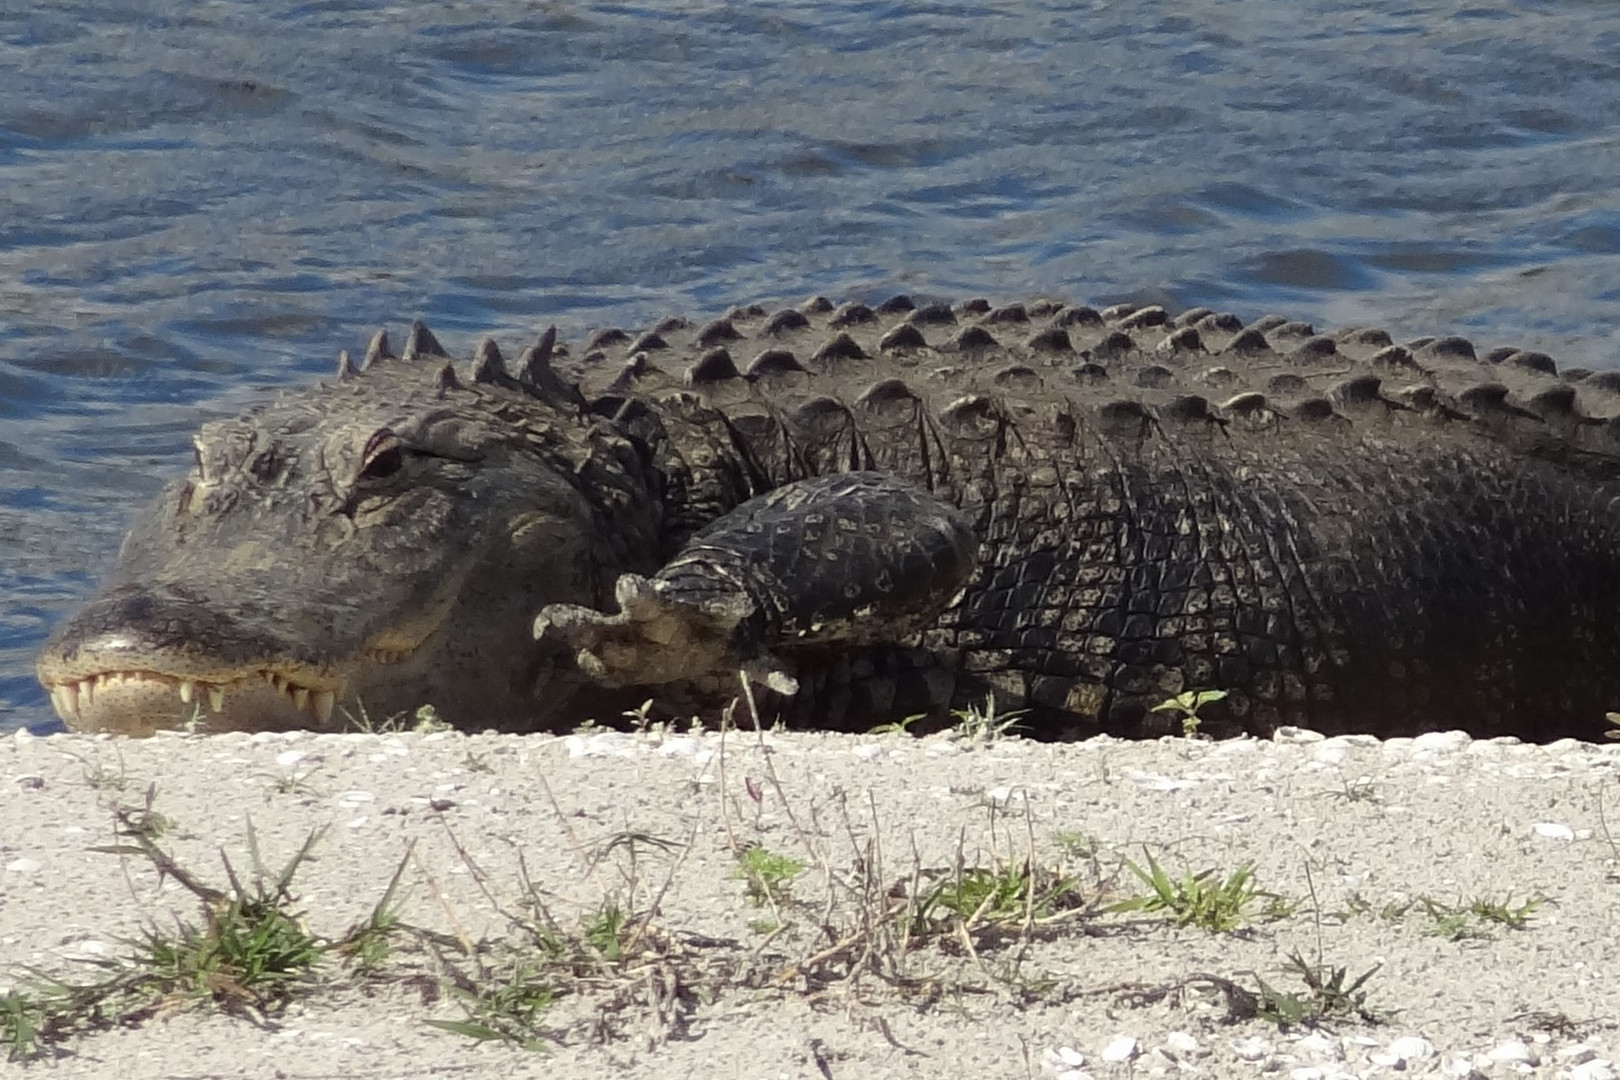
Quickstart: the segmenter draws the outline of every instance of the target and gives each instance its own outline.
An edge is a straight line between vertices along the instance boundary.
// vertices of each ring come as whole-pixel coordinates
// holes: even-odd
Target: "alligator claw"
[[[671,599],[654,580],[630,573],[619,577],[614,591],[620,612],[611,614],[572,604],[551,604],[543,608],[534,622],[534,637],[557,639],[573,651],[577,667],[602,687],[653,685],[689,680],[708,674],[740,670],[782,695],[797,693],[798,683],[775,657],[758,650],[745,655],[736,642],[738,627],[754,612],[752,603],[741,597],[717,598],[696,605]]]

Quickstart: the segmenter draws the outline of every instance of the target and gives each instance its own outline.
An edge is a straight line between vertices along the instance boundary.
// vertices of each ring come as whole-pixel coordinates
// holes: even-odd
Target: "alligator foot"
[[[959,596],[975,565],[978,541],[965,517],[921,486],[882,474],[855,472],[792,482],[734,508],[704,528],[652,579],[626,573],[615,584],[620,613],[613,615],[571,605],[548,605],[536,619],[535,636],[551,636],[572,648],[580,671],[604,686],[658,685],[744,671],[779,692],[794,693],[795,682],[773,653],[833,642],[854,645],[897,642],[919,630]]]
[[[737,645],[738,629],[755,613],[754,604],[741,595],[711,596],[696,603],[673,598],[666,583],[627,573],[616,582],[615,596],[621,611],[614,615],[571,604],[547,604],[535,621],[534,636],[559,640],[573,650],[576,666],[599,685],[610,687],[667,684],[717,672],[740,670],[777,692],[788,696],[797,692],[797,682],[774,656],[762,651],[742,656]]]

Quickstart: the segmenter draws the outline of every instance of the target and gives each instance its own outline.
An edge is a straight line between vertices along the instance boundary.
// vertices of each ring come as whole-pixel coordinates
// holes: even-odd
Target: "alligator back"
[[[1176,721],[1152,708],[1184,690],[1223,689],[1229,697],[1206,712],[1216,730],[1268,731],[1283,723],[1390,734],[1449,727],[1534,738],[1595,737],[1620,697],[1620,639],[1611,616],[1620,597],[1620,375],[1558,370],[1546,355],[1504,348],[1478,358],[1470,342],[1452,337],[1397,344],[1378,329],[1322,334],[1273,316],[1249,324],[1202,309],[1171,318],[1159,307],[1094,309],[1053,302],[916,306],[899,297],[878,307],[813,300],[793,310],[740,309],[703,326],[671,319],[642,335],[599,330],[583,350],[583,385],[593,409],[645,440],[672,483],[669,550],[744,494],[809,476],[860,469],[893,472],[921,483],[968,513],[982,542],[979,566],[964,597],[916,638],[887,647],[799,649],[803,691],[787,707],[801,723],[857,725],[996,693],[999,704],[1034,710],[1033,725],[1054,733],[1169,731]]]

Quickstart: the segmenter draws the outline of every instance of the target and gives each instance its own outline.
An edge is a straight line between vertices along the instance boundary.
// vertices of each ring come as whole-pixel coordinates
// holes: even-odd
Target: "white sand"
[[[296,887],[312,927],[334,936],[368,912],[413,840],[403,913],[408,923],[474,938],[505,934],[506,924],[456,845],[481,869],[495,901],[517,902],[519,852],[560,919],[595,910],[605,891],[625,891],[623,849],[587,872],[588,854],[619,833],[642,832],[679,844],[671,856],[642,849],[636,902],[669,881],[657,921],[668,929],[737,940],[743,958],[761,946],[728,843],[752,843],[848,871],[857,846],[879,838],[890,878],[924,867],[1021,853],[1031,833],[1041,857],[1054,860],[1060,832],[1095,838],[1102,870],[1126,893],[1135,881],[1111,873],[1148,844],[1172,871],[1255,864],[1262,887],[1304,898],[1309,870],[1322,911],[1343,913],[1358,896],[1376,909],[1426,895],[1443,901],[1548,899],[1525,928],[1460,942],[1436,935],[1420,911],[1321,920],[1322,959],[1356,973],[1383,964],[1367,985],[1372,1005],[1395,1014],[1387,1024],[1284,1033],[1260,1019],[1224,1025],[1218,997],[1202,991],[1133,1007],[1111,986],[1179,980],[1200,972],[1300,989],[1281,968],[1289,952],[1317,956],[1319,923],[1306,912],[1235,935],[1173,929],[1154,919],[1107,916],[1030,947],[1019,971],[1051,979],[1031,1003],[1005,992],[949,996],[923,1009],[871,980],[805,992],[739,991],[693,1009],[674,1033],[632,1008],[616,1041],[595,1046],[578,1029],[544,1054],[466,1040],[423,1023],[463,1016],[424,979],[363,992],[341,979],[261,1026],[198,1009],[69,1042],[57,1058],[0,1073],[143,1077],[689,1076],[766,1078],[1227,1076],[1517,1075],[1603,1080],[1620,1051],[1620,884],[1600,810],[1620,819],[1620,747],[1472,742],[1456,733],[1386,741],[1285,732],[1277,741],[1039,744],[1013,740],[971,749],[948,741],[802,734],[768,736],[779,791],[754,735],[710,736],[174,736],[139,742],[62,735],[0,739],[0,989],[25,965],[73,973],[73,957],[119,952],[119,937],[198,914],[195,899],[140,858],[90,851],[114,842],[110,807],[146,798],[176,826],[160,843],[202,879],[221,885],[220,849],[245,868],[250,816],[266,861],[278,868],[314,827],[331,826]],[[793,887],[808,906],[790,917],[810,927],[821,917],[822,871],[812,868]],[[917,969],[962,970],[965,963],[925,955]],[[559,1022],[592,1014],[589,1001],[558,1009]],[[787,936],[773,946],[793,958],[806,953]],[[1008,963],[1010,950],[983,957],[989,967]]]

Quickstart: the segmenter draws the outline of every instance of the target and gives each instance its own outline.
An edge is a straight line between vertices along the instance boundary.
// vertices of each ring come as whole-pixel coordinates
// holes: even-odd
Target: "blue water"
[[[134,507],[186,464],[196,422],[331,369],[337,348],[357,349],[375,326],[423,316],[454,345],[487,330],[514,340],[552,321],[573,338],[588,328],[809,296],[1057,294],[1099,302],[1134,299],[1388,328],[1399,337],[1444,331],[1545,350],[1566,364],[1620,368],[1620,7],[1587,1],[1473,4],[1248,0],[1070,4],[681,4],[385,3],[380,0],[54,3],[45,9],[0,0],[0,728],[54,725],[30,668],[48,626],[94,588]]]

